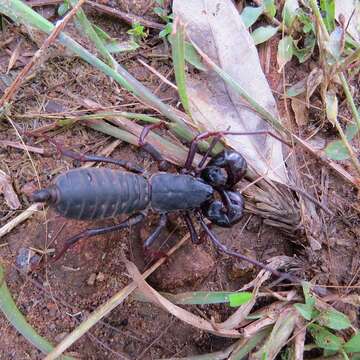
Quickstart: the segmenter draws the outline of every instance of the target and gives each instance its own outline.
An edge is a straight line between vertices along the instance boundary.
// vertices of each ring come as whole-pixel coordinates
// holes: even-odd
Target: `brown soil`
[[[0,258],[6,272],[6,281],[17,304],[29,323],[43,336],[53,343],[57,343],[93,311],[130,282],[122,259],[124,255],[143,271],[151,260],[143,253],[141,241],[156,225],[158,214],[151,214],[141,226],[80,242],[72,248],[56,263],[47,262],[44,267],[28,274],[19,268],[18,253],[30,248],[59,250],[67,238],[89,227],[103,226],[112,222],[89,223],[66,220],[50,210],[38,214],[17,227],[0,241]],[[357,252],[360,237],[359,210],[356,192],[310,155],[299,152],[298,157],[300,172],[308,189],[334,212],[333,218],[321,213],[320,231],[326,234],[320,251],[312,250],[305,237],[289,238],[276,229],[263,225],[262,219],[247,213],[239,224],[230,229],[215,229],[216,234],[229,247],[261,261],[280,255],[298,256],[303,265],[302,271],[319,283],[338,286],[359,285],[359,258]],[[70,348],[70,355],[85,359],[151,359],[189,356],[224,349],[231,341],[199,331],[152,305],[140,302],[130,297]],[[141,103],[97,71],[78,59],[57,53],[48,59],[22,87],[11,109],[12,114],[72,112],[93,101],[106,107],[115,106],[131,111],[148,111]],[[235,290],[253,279],[259,271],[252,266],[218,253],[206,238],[200,245],[186,244],[150,277],[150,283],[157,289],[177,293],[193,290]],[[10,175],[23,206],[12,212],[0,197],[0,225],[5,224],[30,205],[28,195],[37,187],[37,180],[44,188],[57,175],[74,166],[69,159],[33,154],[31,156],[40,179],[35,176],[34,169],[28,157],[22,150],[0,147],[0,168]],[[159,96],[174,104],[178,101],[175,92],[162,84],[158,78],[137,62],[137,56],[143,57],[163,75],[169,75],[171,68],[170,61],[158,61],[154,53],[167,54],[162,42],[151,37],[135,54],[118,56],[120,62],[135,76]],[[0,90],[4,90],[10,81],[27,62],[37,46],[16,27],[8,26],[0,41],[13,37],[12,41],[0,49]],[[115,139],[79,125],[59,130],[54,137],[66,147],[85,153],[98,153]],[[42,355],[19,334],[0,313],[0,359],[41,359]],[[110,156],[133,161],[151,171],[157,169],[147,154],[122,142]],[[232,311],[224,305],[186,307],[207,318],[219,321],[226,319]],[[167,248],[180,239],[185,232],[184,224],[178,221],[176,226],[170,227],[154,246]],[[105,17],[96,16],[96,23],[117,37],[125,36],[128,27]],[[15,123],[24,130],[30,130],[50,123],[39,117],[21,119],[17,117]],[[143,16],[149,2],[122,2],[121,9]],[[0,140],[18,141],[15,130],[4,120],[0,125]],[[267,75],[272,86],[281,92],[281,81],[273,63]],[[10,56],[20,38],[22,39],[20,56],[10,71],[6,74]],[[46,142],[36,142],[29,139],[36,146],[54,151]],[[288,70],[291,75],[299,69],[296,64]],[[355,317],[353,309],[343,310]],[[338,294],[346,293],[343,288],[339,288]],[[279,101],[279,108],[285,105]]]

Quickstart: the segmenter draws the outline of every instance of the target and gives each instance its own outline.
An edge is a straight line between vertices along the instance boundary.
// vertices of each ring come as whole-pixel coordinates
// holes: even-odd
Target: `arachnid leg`
[[[145,215],[139,213],[133,215],[129,217],[124,221],[119,224],[110,226],[91,229],[86,230],[68,239],[65,243],[62,249],[59,253],[53,260],[54,262],[60,259],[65,253],[69,248],[82,239],[83,239],[112,232],[125,228],[133,226],[140,222],[144,219]]]
[[[152,129],[164,127],[166,126],[165,122],[160,122],[158,123],[144,126],[139,138],[139,146],[147,152],[158,164],[159,170],[162,171],[166,171],[168,168],[168,164],[167,162],[161,154],[154,146],[144,140]]]
[[[230,227],[234,224],[238,222],[241,218],[243,214],[244,206],[244,201],[243,197],[240,193],[231,191],[223,191],[225,190],[221,191],[220,190],[221,200],[212,200],[205,203],[202,207],[202,211],[205,217],[209,219],[213,223],[219,226],[224,227]]]
[[[161,214],[159,223],[156,228],[153,232],[144,242],[144,247],[146,251],[151,245],[159,236],[162,230],[166,225],[167,221],[167,215],[165,214]]]
[[[236,252],[227,248],[224,244],[222,244],[212,231],[209,228],[200,214],[199,215],[199,219],[201,226],[204,230],[215,246],[221,251],[231,256],[233,256],[245,261],[246,261],[270,272],[279,278],[279,282],[283,280],[288,280],[295,283],[299,283],[301,280],[295,276],[285,273],[281,272],[266,265],[256,260],[250,258],[242,254]]]
[[[192,243],[197,244],[201,243],[200,242],[200,240],[195,229],[194,225],[189,212],[187,212],[187,213],[183,215],[185,222],[189,231]]]
[[[209,145],[213,148],[220,138],[226,135],[235,135],[239,136],[254,135],[267,135],[271,136],[290,147],[291,145],[272,132],[267,130],[261,130],[259,131],[244,132],[226,131],[215,131],[203,132],[198,135],[191,141],[189,150],[187,158],[184,166],[187,171],[191,169],[193,161],[194,160],[198,145],[199,142],[206,139],[210,137],[214,137],[213,144]],[[203,165],[206,159],[210,153],[208,149],[201,163]]]
[[[138,165],[128,161],[119,159],[113,159],[113,158],[94,155],[87,155],[75,152],[64,148],[63,145],[52,139],[47,138],[47,140],[55,146],[58,152],[62,155],[70,158],[80,162],[100,162],[111,163],[122,167],[129,171],[140,174],[144,172],[144,169],[139,166]]]

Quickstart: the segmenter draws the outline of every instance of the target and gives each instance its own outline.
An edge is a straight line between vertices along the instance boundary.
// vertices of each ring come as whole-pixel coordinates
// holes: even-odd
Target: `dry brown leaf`
[[[323,79],[323,70],[319,68],[314,68],[310,73],[306,81],[306,104],[309,109],[309,101],[311,96],[317,88],[321,83]]]
[[[294,113],[296,124],[301,127],[306,126],[308,123],[308,109],[306,105],[306,100],[304,95],[300,95],[300,96],[293,98],[291,98],[291,106]]]
[[[146,298],[151,299],[151,301],[157,304],[165,310],[170,313],[184,322],[193,326],[203,331],[209,332],[219,336],[225,337],[236,338],[240,337],[242,335],[236,330],[217,329],[208,321],[193,314],[172,303],[160,294],[154,289],[149,285],[146,282],[136,267],[132,262],[125,260],[126,267],[130,275],[137,284],[139,290],[143,293]]]
[[[7,174],[0,170],[0,191],[4,196],[6,204],[13,210],[14,210],[18,209],[21,205],[17,195],[14,190],[11,182],[11,178]]]
[[[9,60],[8,69],[7,67],[7,75],[14,66],[20,55],[21,45],[22,41],[20,40],[17,45],[13,51]]]
[[[173,4],[173,11],[186,25],[187,34],[192,41],[240,85],[253,98],[274,116],[278,116],[275,100],[260,65],[257,50],[249,33],[242,21],[236,8],[230,0],[209,0],[205,1],[175,0]],[[273,130],[255,111],[250,108],[230,86],[226,85],[222,79],[213,71],[208,71],[191,78],[187,77],[187,87],[192,115],[197,125],[204,130],[227,130],[242,132],[264,130]],[[284,164],[281,143],[270,136],[257,135],[255,136],[226,136],[226,143],[244,155],[250,167],[263,176],[285,183],[289,182]]]

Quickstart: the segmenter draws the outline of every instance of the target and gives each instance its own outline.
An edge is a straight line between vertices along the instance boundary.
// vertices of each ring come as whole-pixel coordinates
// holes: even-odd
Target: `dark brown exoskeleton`
[[[81,239],[107,233],[135,225],[144,219],[148,209],[159,212],[160,220],[156,228],[143,244],[147,249],[157,239],[167,222],[167,214],[171,212],[180,212],[186,223],[193,242],[198,243],[198,237],[191,216],[196,215],[203,229],[217,247],[225,253],[244,259],[264,268],[268,266],[226,248],[217,238],[204,221],[204,217],[219,226],[230,227],[239,221],[243,215],[244,205],[243,196],[234,189],[246,172],[247,164],[244,158],[235,151],[225,150],[207,162],[208,157],[219,138],[225,134],[242,135],[245,133],[224,132],[208,132],[199,135],[192,141],[182,174],[159,172],[149,176],[144,175],[144,170],[138,166],[129,162],[103,157],[83,155],[59,148],[62,154],[80,161],[100,161],[120,165],[129,171],[114,170],[105,168],[80,168],[68,171],[58,176],[51,187],[34,192],[31,199],[35,202],[46,202],[64,217],[82,220],[90,220],[112,218],[122,214],[130,214],[126,220],[116,225],[86,230],[68,239],[55,260],[59,259],[71,246]],[[150,129],[159,125],[151,125],[144,128],[139,143],[164,169],[165,162],[157,150],[144,140]],[[199,140],[214,137],[210,147],[196,168],[192,167]]]

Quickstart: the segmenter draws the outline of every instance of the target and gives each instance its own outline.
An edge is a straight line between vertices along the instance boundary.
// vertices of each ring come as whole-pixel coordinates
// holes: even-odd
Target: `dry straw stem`
[[[124,301],[137,287],[137,283],[134,281],[116,294],[105,303],[99,307],[84,321],[58,344],[51,353],[48,354],[44,360],[54,360],[59,356],[82,336],[101,319],[112,311],[116,307]],[[168,259],[167,258],[177,250],[189,239],[190,235],[186,235],[172,248],[167,252],[166,256],[160,259],[150,268],[141,275],[144,280]]]
[[[0,238],[7,234],[8,233],[18,225],[26,220],[33,215],[33,214],[42,209],[43,204],[39,203],[34,203],[36,204],[33,204],[27,209],[6,224],[0,228]]]
[[[43,148],[25,145],[19,142],[10,141],[6,140],[0,140],[0,146],[5,147],[12,147],[17,149],[26,150],[29,152],[31,152],[43,155],[47,153],[45,151]]]
[[[15,79],[11,85],[11,86],[6,89],[3,96],[0,100],[0,107],[6,103],[10,101],[10,100],[18,90],[28,73],[41,57],[44,53],[47,48],[55,41],[58,36],[64,29],[67,24],[72,18],[76,13],[81,6],[86,0],[79,0],[75,7],[66,15],[62,21],[57,24],[48,37],[44,42],[39,50],[37,50],[33,57],[20,72]]]

